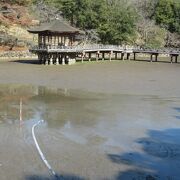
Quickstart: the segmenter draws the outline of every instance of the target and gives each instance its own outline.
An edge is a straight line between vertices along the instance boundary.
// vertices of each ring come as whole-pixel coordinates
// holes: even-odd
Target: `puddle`
[[[152,177],[159,179],[169,178],[178,179],[180,164],[180,123],[179,119],[180,99],[175,97],[171,97],[161,98],[157,96],[139,96],[135,95],[92,93],[78,90],[60,89],[49,87],[39,87],[27,85],[0,85],[0,145],[1,149],[0,158],[0,175],[2,180],[9,179],[18,180],[23,179],[27,180],[38,179],[52,179],[48,171],[40,159],[34,145],[31,133],[31,129],[34,124],[43,119],[45,122],[37,128],[36,133],[41,147],[50,163],[57,173],[64,174],[64,177],[69,177],[83,179],[134,179]]]

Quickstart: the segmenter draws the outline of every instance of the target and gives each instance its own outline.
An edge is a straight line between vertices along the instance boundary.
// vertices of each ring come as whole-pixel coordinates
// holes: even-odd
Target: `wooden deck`
[[[150,56],[150,57],[149,61],[153,61],[157,62],[158,60],[158,56],[163,55],[170,57],[170,62],[172,63],[173,62],[177,63],[178,61],[178,56],[180,56],[180,49],[172,50],[157,50],[130,48],[123,47],[119,46],[109,45],[95,45],[91,46],[77,46],[73,47],[57,46],[35,47],[29,50],[32,52],[41,56],[43,55],[41,54],[46,54],[46,57],[52,54],[52,61],[50,56],[50,58],[46,64],[54,64],[53,59],[57,58],[60,55],[67,56],[68,58],[72,56],[75,57],[80,57],[80,58],[82,62],[85,60],[91,61],[93,56],[96,61],[100,60],[104,60],[108,58],[111,62],[112,59],[117,59],[126,60],[124,59],[132,60],[130,59],[136,60],[136,55],[139,54],[145,54]],[[56,60],[56,62],[58,61],[60,60]]]

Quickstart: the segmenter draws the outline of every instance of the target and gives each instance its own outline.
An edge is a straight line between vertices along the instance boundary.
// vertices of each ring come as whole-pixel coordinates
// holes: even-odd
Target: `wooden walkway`
[[[62,54],[70,55],[75,54],[77,58],[78,56],[82,62],[86,60],[90,61],[93,59],[97,60],[96,61],[108,59],[111,61],[113,59],[118,59],[125,60],[125,59],[132,60],[130,59],[136,60],[137,58],[137,54],[146,55],[150,56],[149,62],[155,61],[156,63],[158,60],[158,56],[163,55],[170,57],[170,62],[172,63],[173,62],[178,63],[178,56],[180,56],[180,49],[174,50],[154,50],[146,49],[128,48],[119,46],[109,45],[94,45],[90,46],[77,46],[73,47],[57,46],[35,47],[29,50],[32,52],[38,54],[42,53],[51,54]]]

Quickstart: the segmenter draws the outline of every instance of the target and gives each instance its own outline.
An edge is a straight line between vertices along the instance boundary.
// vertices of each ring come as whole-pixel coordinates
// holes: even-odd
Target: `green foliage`
[[[149,47],[159,47],[163,46],[165,37],[164,29],[168,30],[172,33],[174,33],[180,36],[180,0],[0,0],[1,2],[5,2],[13,4],[26,5],[33,3],[37,3],[41,2],[47,4],[47,7],[54,7],[61,11],[64,18],[66,18],[71,24],[89,32],[95,32],[95,34],[98,34],[101,43],[108,44],[116,44],[129,43],[133,44],[136,42]],[[144,23],[141,20],[137,21],[140,16]],[[156,25],[151,23],[151,22],[155,21]],[[135,39],[139,36],[137,40]]]
[[[160,48],[164,47],[165,43],[166,32],[165,29],[162,29],[158,27],[154,26],[149,33],[148,37],[147,38],[145,46],[149,48]]]
[[[156,22],[167,29],[171,32],[176,32],[180,33],[180,1],[178,0],[159,0],[156,7],[155,12],[155,18]]]
[[[101,39],[103,43],[120,44],[128,42],[132,42],[133,37],[135,34],[136,27],[135,26],[136,18],[137,16],[131,8],[123,6],[120,7],[115,5],[116,6],[111,6],[111,9],[106,12],[109,12],[105,15],[107,16],[105,21],[99,25],[101,26],[98,27],[98,31]]]
[[[102,43],[119,44],[126,42],[131,42],[135,33],[136,27],[135,29],[135,24],[137,15],[134,9],[126,5],[125,0],[113,0],[109,1],[105,0],[54,0],[62,12],[64,17],[70,21],[72,25],[76,25],[76,26],[85,30],[95,29],[98,33]]]

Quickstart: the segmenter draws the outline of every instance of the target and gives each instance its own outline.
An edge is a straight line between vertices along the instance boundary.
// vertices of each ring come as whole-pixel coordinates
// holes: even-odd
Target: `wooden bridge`
[[[156,63],[158,60],[158,56],[163,55],[170,57],[170,62],[173,63],[173,62],[178,63],[178,56],[180,56],[180,51],[179,49],[173,50],[153,50],[147,49],[129,48],[120,46],[108,45],[90,45],[88,46],[36,46],[29,50],[32,52],[38,54],[39,58],[41,64],[51,64],[49,65],[56,64],[71,64],[76,62],[76,60],[85,61],[87,61],[96,60],[96,61],[108,59],[111,61],[113,59],[118,60],[126,60],[124,59],[132,60],[130,59],[136,60],[137,58],[137,54],[141,54],[142,55],[144,54],[149,56],[150,57],[149,61],[151,62],[155,61]]]

